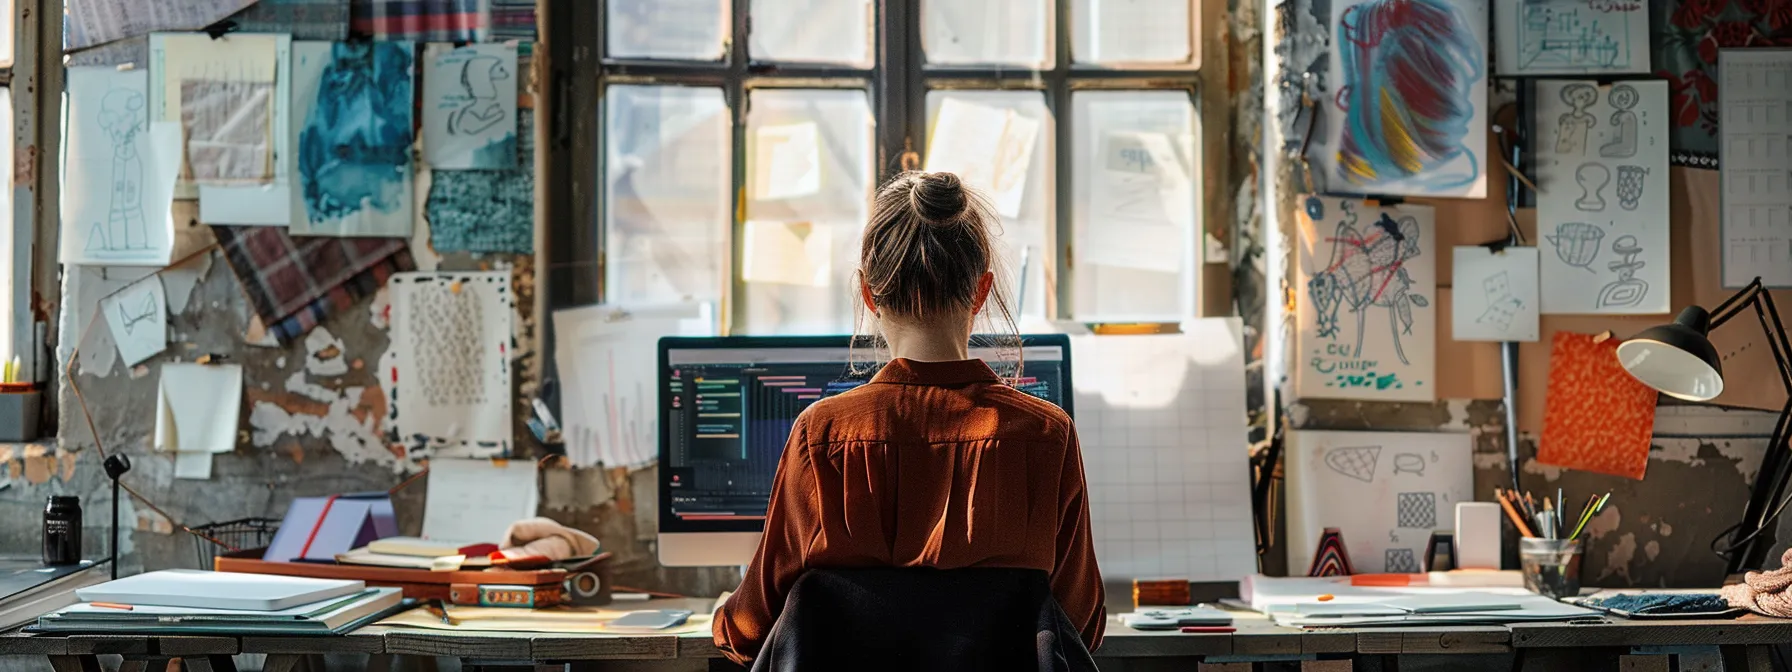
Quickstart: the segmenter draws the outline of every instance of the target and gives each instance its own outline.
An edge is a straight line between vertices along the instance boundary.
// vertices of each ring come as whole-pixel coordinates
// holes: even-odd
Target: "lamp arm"
[[[1770,291],[1759,290],[1754,302],[1757,315],[1767,336],[1770,349],[1773,353],[1777,369],[1783,386],[1789,398],[1792,398],[1792,343],[1788,343],[1788,338]]]
[[[1726,299],[1710,312],[1711,317],[1710,330],[1715,330],[1735,316],[1752,303],[1754,299],[1764,293],[1761,281],[1758,276],[1754,281]]]

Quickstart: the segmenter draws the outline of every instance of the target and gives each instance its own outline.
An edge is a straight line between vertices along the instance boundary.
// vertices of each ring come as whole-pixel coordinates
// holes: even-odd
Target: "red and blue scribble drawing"
[[[1308,293],[1317,311],[1317,336],[1334,340],[1340,329],[1339,313],[1342,308],[1356,316],[1355,357],[1361,357],[1369,309],[1379,307],[1387,308],[1393,346],[1402,364],[1410,364],[1401,344],[1401,336],[1412,334],[1414,307],[1428,307],[1428,298],[1410,291],[1414,284],[1404,264],[1420,255],[1419,237],[1421,233],[1417,220],[1409,215],[1396,220],[1384,211],[1364,231],[1356,228],[1357,217],[1349,202],[1344,202],[1345,213],[1332,236],[1325,239],[1333,245],[1326,268],[1312,274],[1307,284]]]
[[[1344,9],[1336,28],[1338,71],[1342,76],[1334,102],[1343,115],[1336,171],[1346,183],[1367,189],[1399,182],[1433,192],[1470,186],[1480,177],[1479,161],[1467,144],[1477,112],[1473,92],[1485,83],[1485,47],[1466,15],[1446,0],[1372,0]]]

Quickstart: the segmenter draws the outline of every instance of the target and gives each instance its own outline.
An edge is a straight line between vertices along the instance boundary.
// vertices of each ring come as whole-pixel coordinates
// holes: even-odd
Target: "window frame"
[[[1052,294],[1047,298],[1048,318],[1069,319],[1075,314],[1074,184],[1074,94],[1083,91],[1184,91],[1190,99],[1199,142],[1194,176],[1196,219],[1194,268],[1184,273],[1195,285],[1186,317],[1233,313],[1229,267],[1206,262],[1221,250],[1206,249],[1213,240],[1230,241],[1230,200],[1212,186],[1230,184],[1228,155],[1231,106],[1224,83],[1228,81],[1225,0],[1191,0],[1193,57],[1188,65],[1113,66],[1073,63],[1071,22],[1074,0],[1048,0],[1051,55],[1049,67],[925,64],[921,0],[873,0],[871,33],[872,63],[869,69],[818,64],[753,62],[748,52],[751,0],[729,0],[729,31],[723,60],[715,62],[624,59],[607,57],[607,1],[551,3],[545,39],[554,58],[558,92],[554,144],[560,151],[549,165],[549,248],[545,256],[548,308],[600,303],[605,295],[605,148],[602,142],[604,91],[612,84],[679,84],[721,88],[730,113],[733,154],[728,282],[719,311],[723,335],[740,323],[744,284],[738,276],[741,250],[735,243],[744,225],[741,185],[747,184],[745,138],[748,93],[757,88],[832,88],[849,82],[868,91],[874,125],[874,183],[881,183],[905,168],[922,166],[927,137],[927,93],[938,90],[1040,91],[1053,118],[1054,206],[1049,222],[1054,242]]]
[[[0,85],[10,89],[12,148],[7,167],[11,211],[7,228],[2,231],[10,246],[0,290],[0,309],[9,317],[4,326],[5,340],[0,340],[0,351],[20,356],[23,379],[42,375],[48,381],[57,377],[47,360],[53,360],[54,325],[46,324],[41,342],[31,347],[39,338],[36,297],[59,296],[57,253],[57,186],[54,176],[60,144],[60,116],[63,75],[60,46],[62,0],[13,0],[9,20],[13,28],[13,51],[10,64],[0,66]],[[59,92],[53,96],[39,95],[46,91]],[[45,404],[46,418],[54,412]],[[56,35],[59,39],[47,40],[46,35]]]

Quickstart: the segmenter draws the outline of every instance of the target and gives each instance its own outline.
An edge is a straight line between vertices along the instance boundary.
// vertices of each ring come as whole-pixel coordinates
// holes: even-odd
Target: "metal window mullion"
[[[735,324],[744,324],[746,284],[736,273],[743,261],[743,251],[734,242],[741,238],[745,220],[746,198],[743,186],[747,183],[746,124],[750,108],[746,83],[749,73],[750,0],[731,0],[731,36],[728,49],[727,76],[722,85],[725,101],[731,112],[731,193],[730,224],[725,244],[728,250],[726,266],[722,274],[726,281],[718,314],[721,322],[718,335],[731,335]]]
[[[1074,118],[1069,76],[1071,65],[1071,41],[1070,30],[1071,0],[1055,0],[1054,31],[1054,68],[1044,76],[1048,101],[1054,116],[1054,145],[1052,153],[1055,165],[1053,180],[1055,234],[1052,239],[1055,252],[1055,302],[1047,301],[1048,318],[1066,318],[1074,314],[1074,234],[1072,216],[1075,201],[1073,173]]]

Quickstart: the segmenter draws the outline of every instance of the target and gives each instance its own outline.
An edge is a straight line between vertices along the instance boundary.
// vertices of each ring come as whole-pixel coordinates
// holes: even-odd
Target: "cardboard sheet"
[[[1553,341],[1543,431],[1538,446],[1537,461],[1552,465],[1642,480],[1647,466],[1658,394],[1622,370],[1615,353],[1620,340],[1614,338],[1600,341],[1594,335],[1557,332]]]

